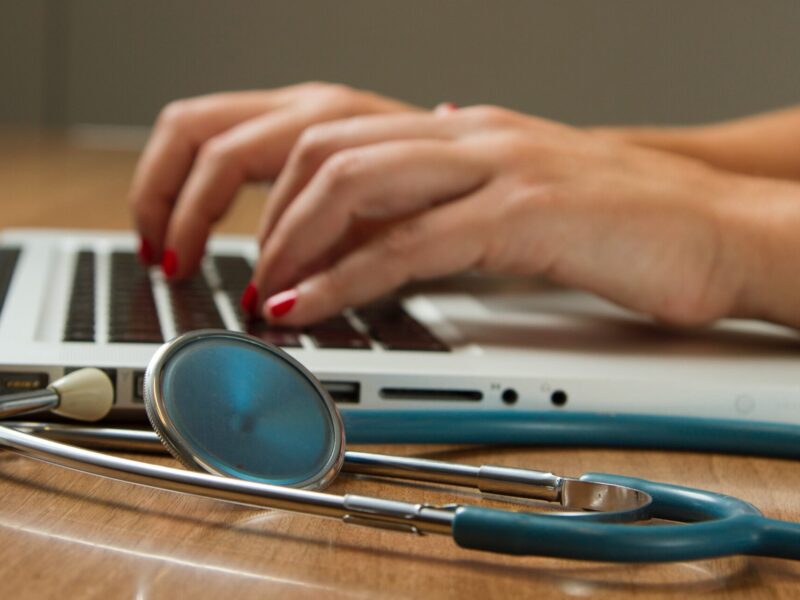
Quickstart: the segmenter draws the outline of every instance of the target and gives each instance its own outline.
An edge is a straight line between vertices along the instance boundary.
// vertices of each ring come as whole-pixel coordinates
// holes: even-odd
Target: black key
[[[9,289],[12,278],[20,253],[20,248],[9,247],[7,248],[0,248],[0,312],[1,312]]]
[[[111,276],[109,316],[109,340],[114,343],[160,343],[164,341],[149,275],[146,269],[141,266],[133,253],[123,252],[114,252],[111,257]]]
[[[75,330],[69,329],[65,331],[64,341],[73,342],[93,342],[95,338],[94,331],[93,329],[89,330]]]
[[[272,326],[263,320],[253,320],[248,322],[245,329],[248,334],[258,337],[268,343],[283,347],[301,347],[298,331],[291,329]]]
[[[317,347],[322,348],[361,349],[367,349],[371,348],[368,338],[355,329],[344,316],[337,316],[309,327],[306,332],[314,342]]]
[[[112,341],[118,343],[163,343],[163,337],[161,332],[141,332],[127,330],[123,331],[114,332]]]
[[[249,262],[241,256],[229,255],[217,255],[213,257],[213,262],[220,278],[220,285],[221,289],[231,296],[235,297],[238,305],[238,297],[242,293],[252,277],[252,268]]]
[[[356,314],[365,324],[371,336],[385,348],[389,350],[440,351],[449,351],[448,347],[405,311],[398,300],[389,299],[381,301],[356,310]]]
[[[214,302],[212,291],[202,275],[198,274],[187,280],[169,284],[170,298],[177,332],[182,333],[193,330],[211,328],[218,329],[225,328],[224,322]]]
[[[64,334],[63,341],[82,342],[90,342],[95,340],[94,322],[95,314],[95,254],[90,251],[80,251],[77,256]]]

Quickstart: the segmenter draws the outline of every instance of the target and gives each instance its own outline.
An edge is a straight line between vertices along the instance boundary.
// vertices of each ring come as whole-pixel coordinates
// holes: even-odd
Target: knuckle
[[[185,129],[194,109],[194,103],[188,99],[182,99],[169,102],[159,113],[156,123],[156,127],[169,130],[178,131]]]
[[[197,158],[198,163],[207,166],[212,166],[218,168],[223,168],[229,165],[235,157],[234,153],[230,145],[222,138],[210,138],[201,145],[198,151]]]
[[[321,96],[333,101],[348,101],[353,99],[357,94],[355,90],[347,85],[337,83],[335,84],[326,84],[320,91]]]
[[[424,225],[417,220],[412,220],[393,227],[387,232],[383,239],[383,246],[384,252],[392,256],[402,256],[407,255],[418,246],[425,237],[426,229]]]
[[[515,120],[514,115],[511,111],[492,105],[477,105],[479,106],[469,107],[463,111],[467,116],[475,120],[481,125],[491,127],[499,127],[508,125]]]
[[[326,84],[309,93],[314,110],[339,117],[353,116],[363,111],[368,104],[367,95],[363,92],[342,84]]]
[[[303,131],[295,146],[294,153],[294,162],[300,167],[312,167],[321,164],[327,157],[330,154],[331,142],[330,128],[324,125],[314,125]]]
[[[323,165],[321,172],[325,187],[329,193],[340,192],[352,185],[352,182],[357,179],[363,167],[364,162],[362,153],[358,151],[348,151],[337,153],[328,158]]]
[[[307,81],[298,85],[298,87],[301,91],[312,94],[319,93],[323,93],[332,88],[338,85],[330,82],[318,80],[310,80],[312,81]]]

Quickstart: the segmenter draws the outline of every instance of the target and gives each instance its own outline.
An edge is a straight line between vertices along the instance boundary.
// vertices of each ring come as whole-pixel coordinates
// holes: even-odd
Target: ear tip
[[[62,416],[83,421],[96,421],[106,416],[113,405],[114,395],[114,387],[108,375],[100,369],[92,368],[85,368],[68,374],[48,386],[55,390],[60,399],[59,406],[51,411]]]

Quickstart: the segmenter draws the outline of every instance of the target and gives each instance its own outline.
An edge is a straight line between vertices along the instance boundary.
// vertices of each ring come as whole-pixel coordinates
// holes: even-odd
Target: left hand
[[[292,150],[274,188],[259,236],[261,252],[254,274],[258,310],[270,321],[298,327],[387,294],[410,280],[432,278],[475,268],[487,271],[548,276],[555,281],[592,291],[620,304],[674,324],[694,325],[747,311],[741,304],[747,274],[755,267],[739,233],[751,202],[737,191],[736,175],[722,173],[694,160],[629,145],[593,133],[493,107],[474,107],[451,112],[364,116],[312,126]]]

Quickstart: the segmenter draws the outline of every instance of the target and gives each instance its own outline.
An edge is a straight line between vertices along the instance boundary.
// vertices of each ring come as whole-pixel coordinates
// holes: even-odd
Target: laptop
[[[532,278],[495,278],[472,274],[411,286],[399,294],[300,331],[270,327],[262,321],[250,321],[239,308],[239,297],[248,281],[257,250],[251,237],[219,236],[210,240],[201,271],[190,280],[170,284],[157,268],[145,269],[136,261],[136,238],[132,233],[70,230],[12,229],[0,233],[0,394],[41,388],[70,370],[90,366],[105,369],[116,386],[112,420],[145,420],[141,383],[147,363],[160,344],[178,334],[194,329],[221,328],[248,332],[283,348],[317,375],[346,415],[444,414],[619,413],[686,416],[800,423],[800,343],[794,330],[755,321],[728,321],[698,332],[671,331],[592,295],[553,286]]]

